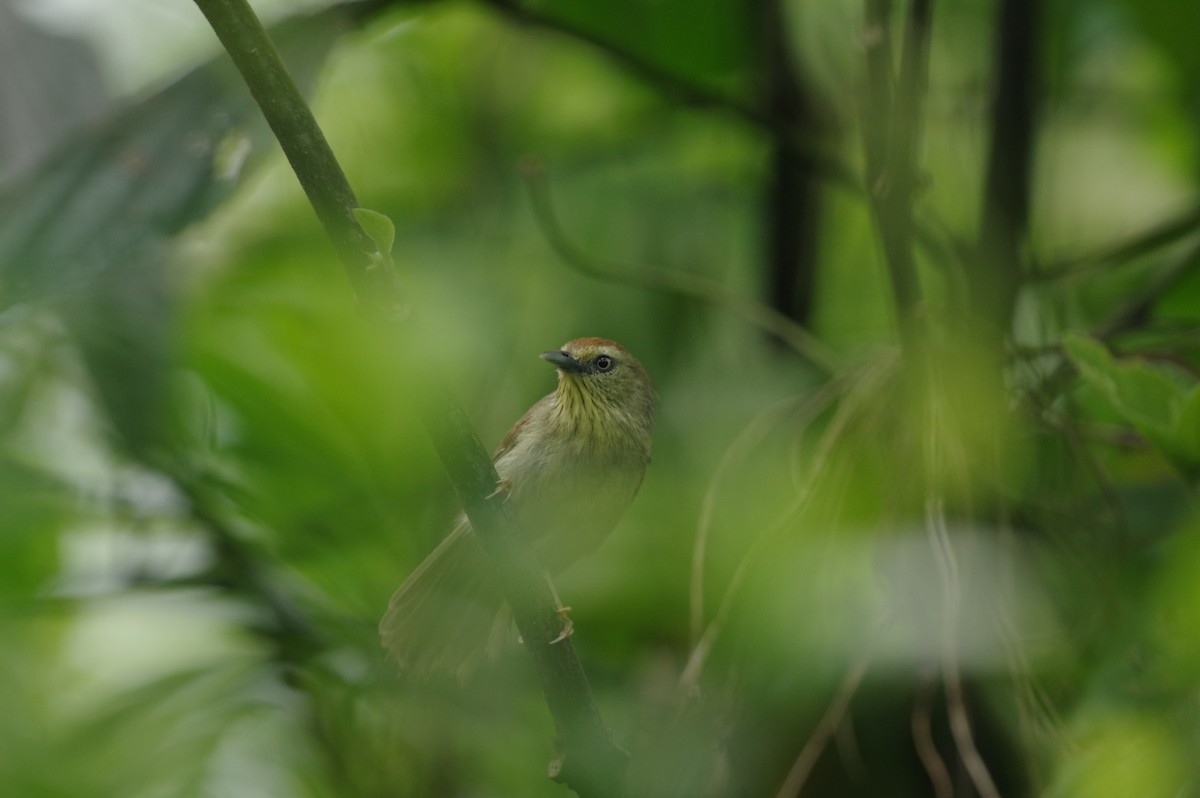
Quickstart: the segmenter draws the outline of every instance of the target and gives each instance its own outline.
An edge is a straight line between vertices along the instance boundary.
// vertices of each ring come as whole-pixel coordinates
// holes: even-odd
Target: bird
[[[492,458],[500,481],[496,489],[505,496],[546,573],[555,574],[596,549],[616,525],[640,488],[651,456],[656,395],[647,372],[637,358],[618,343],[597,336],[570,340],[559,349],[542,352],[540,358],[557,368],[556,389],[531,406],[502,439]],[[450,533],[396,590],[378,627],[385,654],[404,672],[421,678],[444,672],[465,680],[488,652],[497,653],[510,624],[489,558],[466,517],[461,515]],[[562,605],[565,637],[573,628]]]

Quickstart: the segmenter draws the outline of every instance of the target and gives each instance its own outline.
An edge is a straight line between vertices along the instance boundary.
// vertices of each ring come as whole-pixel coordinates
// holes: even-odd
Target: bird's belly
[[[533,478],[514,485],[511,499],[523,526],[533,541],[542,564],[554,574],[596,548],[616,525],[635,495],[642,480],[645,465],[634,462],[609,460],[557,468],[550,464]]]

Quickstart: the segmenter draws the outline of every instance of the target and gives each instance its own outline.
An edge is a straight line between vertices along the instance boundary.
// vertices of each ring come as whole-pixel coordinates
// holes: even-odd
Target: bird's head
[[[590,337],[569,341],[559,349],[542,353],[541,358],[554,365],[558,371],[557,402],[559,409],[586,430],[602,425],[613,425],[637,437],[649,437],[654,411],[654,393],[649,376],[639,361],[621,345],[606,339]]]

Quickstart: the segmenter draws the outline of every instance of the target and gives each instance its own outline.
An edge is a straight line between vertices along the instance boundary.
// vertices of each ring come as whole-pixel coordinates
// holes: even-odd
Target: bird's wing
[[[542,398],[528,409],[509,430],[493,453],[492,458],[494,463],[513,448],[522,431],[528,424],[531,418],[539,412],[546,405],[552,402],[555,394],[551,393]]]

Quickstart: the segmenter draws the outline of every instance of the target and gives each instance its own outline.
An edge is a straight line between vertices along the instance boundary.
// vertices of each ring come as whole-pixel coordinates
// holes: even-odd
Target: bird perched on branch
[[[614,527],[640,487],[650,456],[655,397],[648,375],[638,360],[618,343],[600,338],[579,338],[540,356],[557,368],[557,388],[532,406],[507,433],[492,457],[501,485],[544,569],[554,574],[596,548]],[[445,671],[465,675],[489,646],[494,646],[507,629],[507,614],[496,614],[503,601],[487,555],[464,516],[454,529],[397,590],[379,627],[386,653],[407,672],[422,675]]]

